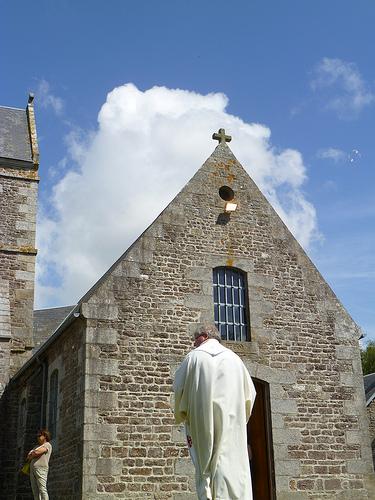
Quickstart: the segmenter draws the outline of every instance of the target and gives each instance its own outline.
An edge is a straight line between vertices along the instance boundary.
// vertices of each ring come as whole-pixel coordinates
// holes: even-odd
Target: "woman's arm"
[[[27,456],[27,459],[30,459],[38,457],[48,452],[48,448],[42,445],[35,449],[30,451]]]

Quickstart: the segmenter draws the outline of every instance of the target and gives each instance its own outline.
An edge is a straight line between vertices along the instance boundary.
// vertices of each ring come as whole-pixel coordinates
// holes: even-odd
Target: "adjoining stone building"
[[[78,303],[10,380],[2,398],[2,421],[12,433],[2,432],[2,460],[0,469],[3,498],[31,498],[27,482],[17,471],[25,453],[31,445],[38,427],[48,425],[54,434],[49,483],[51,499],[100,499],[104,498],[186,500],[195,499],[193,473],[181,429],[174,425],[171,388],[174,371],[191,346],[191,332],[197,322],[216,321],[226,345],[241,356],[256,384],[258,396],[250,424],[248,438],[253,451],[252,468],[256,500],[331,499],[369,499],[374,497],[372,461],[358,340],[360,331],[300,246],[235,157],[220,133],[220,141],[213,153],[170,204]],[[237,207],[232,213],[225,212],[226,202],[236,203]]]
[[[369,420],[369,426],[371,442],[374,467],[375,465],[375,373],[371,373],[364,376],[364,380],[365,396],[367,413]]]
[[[36,251],[35,246],[35,236],[39,157],[34,117],[33,98],[31,95],[26,110],[12,108],[0,107],[0,394],[11,376],[17,371],[28,357],[33,346],[32,332],[33,323],[34,277]]]

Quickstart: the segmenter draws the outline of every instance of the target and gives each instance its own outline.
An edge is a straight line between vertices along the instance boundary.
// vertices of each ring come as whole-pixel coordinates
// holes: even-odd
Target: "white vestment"
[[[196,487],[199,500],[252,500],[251,478],[247,442],[246,424],[250,416],[256,393],[251,377],[240,358],[234,353],[220,344],[217,340],[209,339],[188,354],[177,371],[174,379],[175,405],[175,418],[177,423],[185,422],[190,452],[196,473]]]

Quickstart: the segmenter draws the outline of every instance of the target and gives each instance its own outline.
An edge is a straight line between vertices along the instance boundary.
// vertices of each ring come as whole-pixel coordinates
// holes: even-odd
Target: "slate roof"
[[[35,345],[34,350],[36,350],[40,345],[42,343],[50,337],[57,328],[69,314],[75,306],[66,306],[64,307],[60,307],[47,309],[35,310],[33,320],[33,336]]]
[[[32,153],[31,149],[29,129],[26,111],[21,109],[4,107],[0,107],[0,158],[4,158],[32,162]]]
[[[371,402],[371,401],[375,399],[375,373],[373,373],[364,376],[364,383],[366,402],[366,406],[368,406]]]

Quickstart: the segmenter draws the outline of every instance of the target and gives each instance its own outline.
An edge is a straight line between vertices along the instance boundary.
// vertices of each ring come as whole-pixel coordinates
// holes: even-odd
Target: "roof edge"
[[[57,328],[52,334],[26,362],[15,374],[10,380],[9,383],[14,382],[18,377],[22,375],[33,362],[38,359],[43,352],[69,327],[73,322],[81,316],[80,307],[78,303],[60,324]]]
[[[34,98],[34,95],[30,93],[29,95],[28,102],[26,109],[27,120],[28,124],[31,151],[33,162],[34,167],[37,171],[39,164],[39,150],[38,146],[36,126],[34,108],[33,102]]]
[[[22,108],[15,107],[9,106],[7,106],[1,105],[0,108],[9,109],[21,111],[26,111]]]
[[[34,167],[34,165],[33,161],[30,161],[22,159],[12,158],[0,157],[0,166],[10,167],[13,168],[29,170],[29,169]]]
[[[375,391],[370,397],[367,401],[366,399],[366,407],[370,405],[370,404],[375,398]]]

